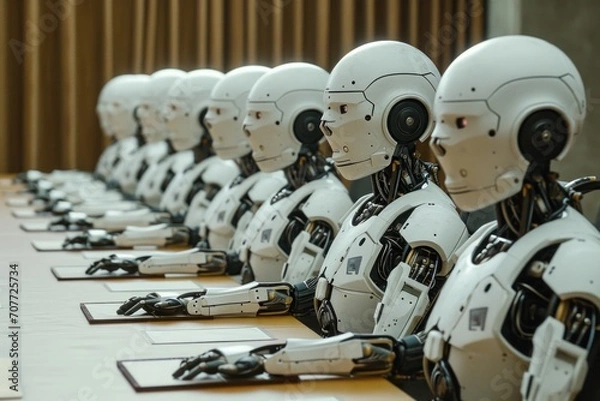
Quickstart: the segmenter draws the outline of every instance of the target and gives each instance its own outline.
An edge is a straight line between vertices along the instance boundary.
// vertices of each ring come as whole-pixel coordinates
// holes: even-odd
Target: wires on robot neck
[[[424,187],[428,182],[430,178],[437,183],[437,179],[438,165],[422,161],[414,145],[408,146],[399,145],[396,150],[390,165],[384,169],[379,171],[371,176],[371,182],[373,190],[373,196],[361,206],[353,218],[353,224],[358,224],[377,214],[395,200],[405,194]]]
[[[421,188],[426,185],[430,177],[437,183],[437,174],[438,168],[435,164],[422,161],[414,145],[408,146],[399,145],[395,152],[390,165],[386,168],[376,173],[374,183],[374,192],[379,195],[386,205],[392,202],[399,197],[405,194]]]
[[[198,145],[193,148],[194,156],[194,163],[198,163],[205,159],[214,155],[214,151],[212,147],[212,140],[209,135],[205,134],[202,137]]]
[[[513,196],[499,203],[497,207],[498,228],[505,228],[507,236],[513,240],[521,237],[534,228],[546,222],[559,218],[569,205],[574,203],[567,190],[559,183],[557,174],[545,169],[531,169],[526,176],[521,191]]]
[[[258,172],[259,168],[257,164],[253,158],[251,152],[234,160],[238,166],[243,177],[249,177]]]
[[[319,178],[331,171],[331,164],[327,162],[324,156],[318,152],[307,150],[300,153],[296,161],[292,165],[285,168],[284,171],[285,177],[292,188],[296,189],[309,182]]]

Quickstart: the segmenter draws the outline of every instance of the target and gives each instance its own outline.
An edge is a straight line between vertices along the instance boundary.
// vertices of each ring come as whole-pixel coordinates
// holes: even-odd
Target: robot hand
[[[252,350],[250,346],[240,345],[229,347],[225,350],[213,349],[197,356],[184,359],[181,363],[180,367],[172,374],[174,378],[182,380],[191,380],[201,373],[214,374],[219,373],[228,377],[235,377],[239,378],[256,376],[264,372],[264,355],[256,351],[261,349]],[[272,349],[281,348],[284,344],[267,346]]]
[[[103,270],[109,272],[113,272],[120,269],[130,274],[138,273],[138,267],[141,262],[149,258],[149,256],[144,256],[136,258],[125,256],[126,255],[111,254],[106,258],[102,258],[92,263],[86,271],[86,274],[91,275],[100,270]]]
[[[52,220],[48,225],[48,229],[51,231],[79,230],[82,230],[92,228],[92,224],[88,220],[86,214],[77,212],[69,212],[69,213],[59,218]]]
[[[103,230],[98,230],[92,229],[82,234],[66,238],[62,245],[63,249],[70,250],[77,250],[98,248],[110,246],[114,246],[115,242],[112,235]]]
[[[141,309],[150,314],[156,316],[165,316],[185,313],[188,300],[188,298],[195,298],[202,295],[204,291],[196,291],[174,296],[162,296],[156,292],[150,293],[145,296],[138,296],[132,297],[125,301],[117,310],[117,314],[129,316]]]

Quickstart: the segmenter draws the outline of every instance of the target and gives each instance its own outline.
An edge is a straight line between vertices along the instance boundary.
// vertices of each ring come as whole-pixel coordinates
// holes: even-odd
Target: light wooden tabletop
[[[20,349],[21,385],[24,400],[84,401],[93,400],[217,400],[303,400],[310,401],[393,400],[400,401],[413,399],[384,379],[379,377],[328,380],[304,381],[298,383],[221,387],[165,392],[136,393],[117,369],[115,360],[193,356],[208,349],[228,345],[221,342],[156,345],[149,341],[147,331],[161,329],[233,328],[258,327],[274,339],[319,337],[292,316],[217,319],[213,320],[89,325],[79,308],[80,302],[99,301],[121,301],[134,294],[122,292],[109,291],[104,280],[72,281],[57,281],[49,269],[54,265],[78,265],[90,263],[78,252],[39,252],[34,250],[30,243],[33,239],[61,239],[66,234],[54,233],[26,233],[19,228],[19,221],[12,216],[3,201],[9,196],[0,184],[0,265],[0,273],[7,277],[0,277],[0,301],[2,312],[0,323],[6,322],[7,304],[8,264],[18,262],[20,275],[19,316],[21,328]],[[233,286],[237,284],[229,277],[191,278],[204,286]],[[258,346],[267,342],[253,341]]]

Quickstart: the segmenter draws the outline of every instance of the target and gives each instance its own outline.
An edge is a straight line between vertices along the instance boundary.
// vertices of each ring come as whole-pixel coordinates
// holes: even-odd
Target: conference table
[[[8,184],[6,177],[2,177],[0,184],[0,331],[5,337],[0,343],[0,370],[0,394],[4,395],[10,385],[14,360],[18,363],[17,385],[22,399],[66,401],[133,400],[209,400],[213,401],[258,400],[265,401],[292,400],[313,401],[394,400],[401,401],[414,399],[382,377],[327,378],[309,376],[275,383],[230,384],[205,386],[197,388],[136,391],[117,366],[117,361],[189,357],[211,349],[243,343],[257,347],[291,338],[318,339],[318,335],[292,316],[266,316],[254,318],[227,318],[204,320],[153,321],[89,324],[79,304],[91,302],[120,302],[134,295],[145,295],[155,284],[159,289],[166,283],[175,288],[181,283],[182,288],[193,284],[206,287],[232,287],[239,284],[233,277],[186,277],[125,280],[78,280],[58,281],[51,271],[51,267],[89,265],[92,255],[76,251],[39,252],[32,247],[31,240],[55,240],[64,238],[66,233],[26,232],[19,227],[23,220],[14,217],[5,202],[7,198],[17,196],[14,192],[17,187]],[[10,290],[10,285],[16,286],[10,270],[16,270],[18,275],[18,300]],[[15,344],[18,358],[10,358],[11,346]],[[231,342],[242,333],[243,340]],[[181,339],[170,343],[169,337]],[[11,335],[18,341],[13,344]]]

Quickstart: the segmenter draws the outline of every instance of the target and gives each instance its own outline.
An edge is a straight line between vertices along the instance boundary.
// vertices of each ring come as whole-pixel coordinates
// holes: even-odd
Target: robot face
[[[353,180],[361,178],[380,170],[390,163],[390,156],[394,149],[392,144],[382,146],[381,135],[377,134],[382,130],[373,119],[375,106],[365,96],[363,92],[327,92],[324,97],[326,109],[321,122],[321,129],[326,139],[329,143],[333,151],[333,159],[338,169],[345,178]]]
[[[142,128],[142,133],[147,143],[157,142],[164,139],[165,126],[163,121],[160,117],[160,114],[156,104],[151,100],[146,98],[142,100],[137,112]]]
[[[211,99],[210,103],[204,122],[209,131],[213,141],[212,145],[216,153],[220,158],[228,160],[244,156],[250,152],[250,145],[242,130],[242,111],[233,100],[223,100]]]
[[[248,102],[247,107],[247,114],[243,122],[243,129],[249,141],[253,152],[252,155],[261,170],[267,172],[277,171],[294,163],[297,159],[297,151],[289,146],[289,136],[287,132],[288,128],[283,120],[284,115],[274,102]]]
[[[500,120],[498,115],[492,112],[484,101],[469,101],[465,102],[437,102],[435,106],[436,125],[430,145],[446,175],[445,184],[449,193],[459,208],[468,211],[478,210],[511,196],[520,190],[524,173],[522,170],[513,168],[515,155],[511,150],[509,133],[499,129]]]
[[[100,127],[105,136],[112,136],[110,123],[108,117],[107,106],[105,102],[99,102],[96,108],[96,113],[98,117]]]
[[[126,103],[119,101],[115,101],[109,108],[109,119],[113,135],[118,139],[122,139],[132,134],[136,129],[137,124],[133,117],[133,111]]]
[[[190,105],[184,99],[173,97],[169,97],[162,107],[161,116],[164,121],[168,133],[168,137],[174,149],[178,151],[189,149],[197,143],[197,138],[200,134],[200,129],[199,125],[194,118]]]

